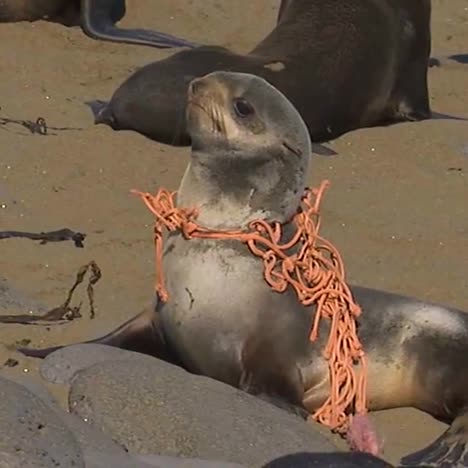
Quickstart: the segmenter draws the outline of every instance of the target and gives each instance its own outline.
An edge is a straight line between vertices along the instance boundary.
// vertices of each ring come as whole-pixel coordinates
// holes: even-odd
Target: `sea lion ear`
[[[301,149],[296,146],[292,145],[287,141],[283,141],[282,144],[282,146],[288,150],[298,157],[301,157],[303,153]]]

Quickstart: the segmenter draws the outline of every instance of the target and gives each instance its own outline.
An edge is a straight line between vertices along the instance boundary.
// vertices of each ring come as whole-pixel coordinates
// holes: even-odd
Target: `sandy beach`
[[[45,326],[0,325],[0,366],[11,357],[19,362],[17,366],[0,370],[4,376],[26,372],[37,376],[38,362],[11,351],[10,346],[26,338],[35,346],[70,343],[100,336],[140,311],[151,299],[154,282],[154,264],[151,214],[130,189],[152,191],[161,186],[176,190],[188,160],[189,149],[157,144],[134,132],[115,132],[104,126],[94,126],[91,113],[84,103],[92,99],[108,99],[117,86],[136,68],[175,53],[144,47],[97,42],[85,36],[81,30],[43,22],[0,25],[0,117],[33,121],[42,116],[50,127],[78,128],[52,131],[46,136],[35,134],[16,124],[0,125],[0,230],[49,231],[67,227],[87,234],[83,248],[76,248],[72,242],[41,244],[25,239],[0,240],[0,272],[11,284],[51,308],[63,302],[79,267],[94,259],[103,272],[95,292],[96,318],[89,319],[84,287],[78,290],[74,303],[83,300],[82,318],[65,325]],[[391,291],[468,310],[468,121],[434,119],[422,122],[399,124],[384,128],[363,129],[349,133],[326,145],[338,154],[314,157],[309,179],[312,186],[327,178],[331,183],[323,204],[323,232],[340,250],[346,262],[349,282]],[[241,52],[249,51],[273,26],[280,1],[264,0],[230,2],[215,0],[128,0],[127,14],[122,24],[162,30],[195,41],[226,46]],[[390,463],[434,440],[446,427],[418,410],[404,408],[379,412],[372,416],[385,443],[384,456]],[[468,2],[464,0],[433,0],[433,55],[468,53]],[[430,96],[433,111],[468,118],[468,64],[429,69]]]

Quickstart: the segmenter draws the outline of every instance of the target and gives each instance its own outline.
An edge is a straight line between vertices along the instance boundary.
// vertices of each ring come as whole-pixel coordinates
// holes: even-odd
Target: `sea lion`
[[[232,71],[250,73],[264,78],[289,98],[304,119],[314,144],[331,140],[342,134],[357,128],[408,120],[413,121],[431,118],[428,94],[427,71],[431,45],[430,21],[431,15],[431,0],[287,0],[283,0],[280,6],[277,23],[273,30],[246,55],[237,54],[223,47],[205,46],[179,52],[163,60],[148,64],[135,72],[119,86],[109,102],[97,101],[90,103],[97,124],[105,124],[116,130],[133,130],[159,142],[175,145],[190,145],[190,140],[185,121],[186,90],[190,81],[214,71]]]
[[[70,26],[80,25],[85,34],[95,39],[114,42],[144,45],[160,48],[183,47],[195,47],[197,44],[163,33],[142,29],[125,29],[116,27],[116,23],[124,17],[126,10],[125,0],[1,0],[0,5],[0,22],[9,22],[47,20]]]
[[[233,240],[188,239],[176,232],[169,235],[164,249],[163,266],[169,301],[156,303],[106,336],[91,341],[149,354],[181,366],[191,372],[205,375],[242,389],[286,408],[313,413],[328,396],[330,383],[327,364],[322,352],[330,328],[329,321],[322,321],[317,341],[311,343],[309,335],[314,308],[301,305],[291,287],[281,294],[274,292],[263,278],[263,262],[251,254],[247,246]],[[243,229],[253,219],[286,222],[298,209],[311,154],[311,141],[306,125],[290,101],[262,78],[242,73],[216,72],[191,82],[188,93],[187,126],[192,142],[191,160],[182,179],[178,193],[178,205],[199,208],[198,224],[213,229]],[[468,315],[457,310],[359,286],[351,286],[352,293],[363,312],[358,321],[359,336],[367,355],[368,369],[367,403],[370,410],[412,406],[453,424],[447,432],[422,453],[413,455],[405,466],[432,466],[446,461],[452,466],[465,466],[468,462],[467,443]],[[27,356],[44,357],[62,346],[44,349],[19,348]]]

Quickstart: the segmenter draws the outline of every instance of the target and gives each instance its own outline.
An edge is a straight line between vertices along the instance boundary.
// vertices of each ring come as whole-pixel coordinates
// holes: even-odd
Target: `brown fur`
[[[124,129],[134,130],[154,140],[177,145],[189,145],[190,141],[184,116],[186,102],[187,80],[220,70],[250,73],[262,77],[286,95],[299,111],[309,130],[313,142],[327,141],[353,129],[404,120],[419,120],[431,117],[427,84],[427,67],[430,50],[430,0],[288,0],[281,3],[277,24],[269,34],[246,55],[236,54],[222,47],[205,46],[177,53],[168,58],[145,66],[133,74],[116,90],[109,103],[93,102],[92,107],[97,123],[103,123],[117,130]]]

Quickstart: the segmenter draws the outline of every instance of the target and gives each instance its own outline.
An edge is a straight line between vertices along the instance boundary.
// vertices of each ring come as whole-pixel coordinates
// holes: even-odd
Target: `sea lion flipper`
[[[459,64],[468,65],[468,53],[464,53],[466,54],[454,54],[448,57],[450,58],[450,59],[455,61],[459,63]]]
[[[160,48],[187,47],[194,48],[197,44],[185,40],[168,34],[142,29],[123,29],[115,26],[115,23],[125,15],[125,3],[121,1],[109,0],[82,0],[81,5],[81,25],[84,32],[89,36],[95,39],[106,41],[145,45]]]
[[[455,420],[448,430],[427,447],[419,451],[402,458],[399,466],[404,467],[415,466],[434,467],[439,466],[462,467],[468,466],[468,414],[464,413]]]
[[[109,108],[109,102],[101,100],[95,100],[91,101],[84,102],[90,108],[93,115],[95,124],[104,124],[108,125],[112,128],[115,121]]]
[[[103,344],[149,355],[151,355],[166,361],[178,364],[178,361],[174,354],[168,349],[163,331],[160,325],[159,314],[152,307],[145,309],[145,310],[116,329],[103,337],[81,343],[82,344]],[[57,346],[42,349],[24,348],[19,348],[16,350],[27,356],[40,358],[44,358],[53,352],[66,346],[66,345]]]
[[[468,53],[463,54],[455,54],[444,56],[435,56],[430,58],[428,64],[429,68],[436,67],[444,67],[449,66],[452,68],[458,68],[464,65],[468,65]]]

